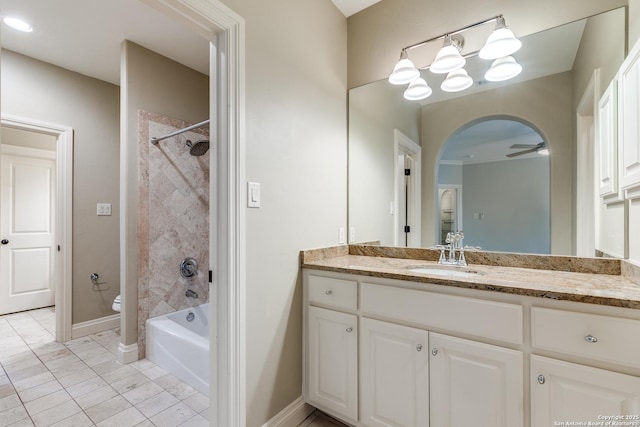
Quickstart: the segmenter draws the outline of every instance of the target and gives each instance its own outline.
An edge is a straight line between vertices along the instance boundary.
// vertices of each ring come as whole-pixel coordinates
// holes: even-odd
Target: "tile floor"
[[[117,362],[116,353],[119,340],[119,330],[115,329],[62,343],[55,342],[55,314],[52,307],[0,316],[0,426],[51,426],[72,427],[95,426],[150,426],[169,427],[182,425],[191,427],[208,426],[208,413],[209,399],[146,359],[126,365]]]
[[[347,427],[346,425],[319,411],[315,411],[302,423],[297,427]]]

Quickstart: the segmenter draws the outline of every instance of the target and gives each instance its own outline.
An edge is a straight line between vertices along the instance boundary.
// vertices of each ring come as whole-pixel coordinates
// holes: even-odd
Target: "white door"
[[[429,426],[429,377],[428,332],[423,330],[370,319],[362,318],[360,324],[361,353],[360,358],[361,422],[367,426],[402,427],[406,426],[423,427]]]
[[[563,361],[531,355],[531,406],[532,427],[548,427],[569,421],[582,422],[586,425],[605,421],[602,416],[619,416],[623,418],[613,420],[622,423],[616,425],[640,425],[640,378]]]
[[[434,333],[430,333],[429,338],[431,351],[430,370],[431,392],[431,427],[516,427],[524,425],[523,372],[522,352]]]
[[[0,238],[3,242],[0,246],[0,314],[8,313],[54,305],[55,241],[55,152],[17,147],[3,147],[0,168]]]
[[[308,307],[308,389],[307,398],[308,402],[354,421],[358,419],[357,394],[357,316],[315,307]]]

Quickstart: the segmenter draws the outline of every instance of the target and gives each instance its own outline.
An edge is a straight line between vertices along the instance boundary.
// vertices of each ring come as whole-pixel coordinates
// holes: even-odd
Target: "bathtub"
[[[209,302],[198,306],[146,320],[146,353],[147,359],[169,372],[205,395],[209,396]],[[191,322],[186,319],[192,317],[190,313],[194,314]]]

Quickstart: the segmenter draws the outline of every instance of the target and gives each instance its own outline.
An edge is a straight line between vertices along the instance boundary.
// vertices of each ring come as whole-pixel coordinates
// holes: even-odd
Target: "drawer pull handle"
[[[543,384],[545,383],[545,379],[544,375],[539,375],[537,379],[539,383],[539,384]]]
[[[332,290],[326,290],[325,293],[325,295],[330,295],[332,294]]]
[[[348,327],[347,329],[346,327],[346,332],[348,333],[352,332],[353,328],[352,327]]]
[[[416,349],[418,352],[422,352],[421,351],[423,347],[422,344],[417,344]]]
[[[595,337],[591,335],[587,335],[586,337],[585,335],[585,340],[589,343],[594,343],[598,342],[598,339]]]
[[[431,353],[432,353],[433,356],[436,356],[438,354],[438,350],[437,348],[433,348]]]

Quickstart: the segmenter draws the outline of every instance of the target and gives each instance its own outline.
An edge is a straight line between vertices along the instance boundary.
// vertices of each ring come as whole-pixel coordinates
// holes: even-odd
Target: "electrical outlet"
[[[346,242],[346,231],[345,227],[340,227],[339,230],[339,244],[345,244]]]

